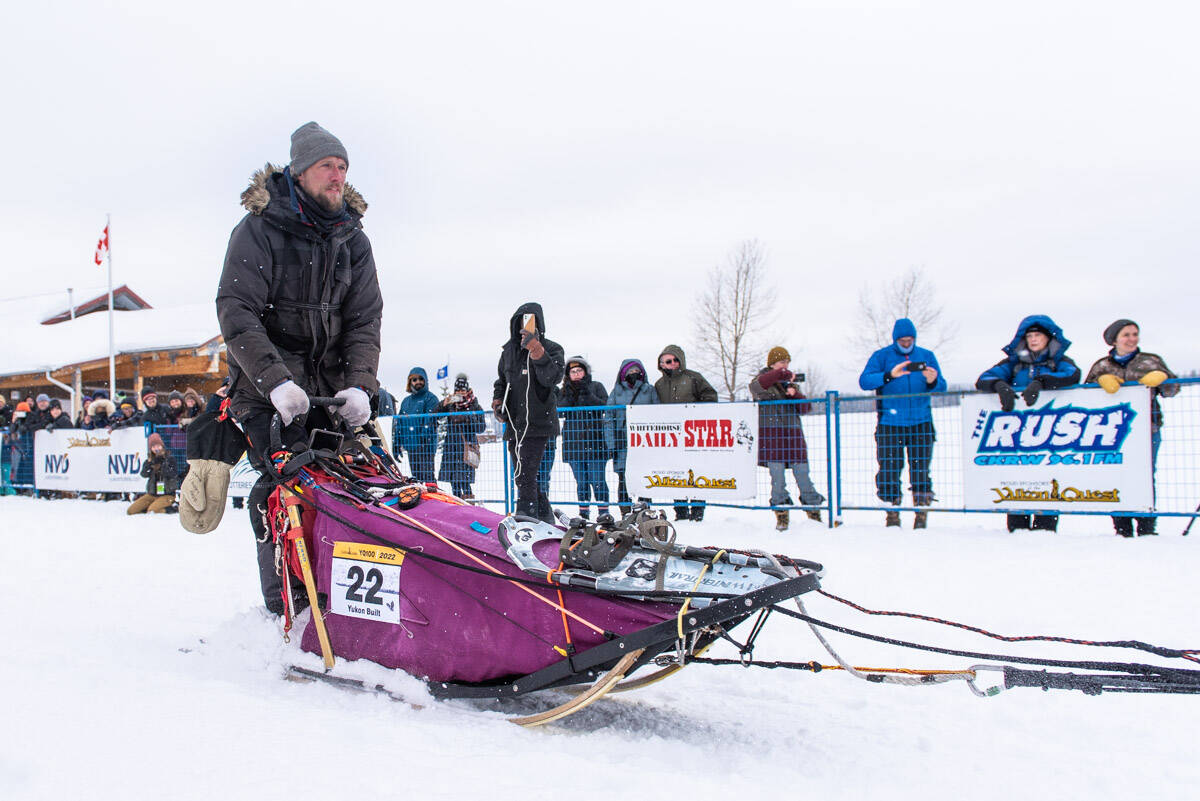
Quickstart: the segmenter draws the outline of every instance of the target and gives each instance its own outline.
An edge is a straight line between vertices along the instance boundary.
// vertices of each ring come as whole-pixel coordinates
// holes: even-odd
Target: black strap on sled
[[[635,538],[630,532],[614,527],[606,526],[599,521],[593,523],[581,518],[576,518],[564,533],[560,543],[560,562],[570,567],[589,570],[597,574],[607,572],[617,566],[633,547]]]

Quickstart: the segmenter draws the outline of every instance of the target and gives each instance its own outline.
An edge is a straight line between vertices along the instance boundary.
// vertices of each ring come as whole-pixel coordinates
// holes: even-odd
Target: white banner
[[[966,509],[993,509],[1083,511],[1153,511],[1149,391],[1141,387],[1126,387],[1113,396],[1098,388],[1043,391],[1037,404],[1028,408],[1019,396],[1013,412],[1003,412],[995,395],[967,395],[962,400],[964,441],[963,468]]]
[[[261,474],[251,466],[244,453],[240,460],[232,467],[228,492],[229,497],[244,497],[249,495],[252,488],[259,478]]]
[[[629,493],[661,499],[689,498],[716,501],[754,498],[757,490],[757,459],[758,413],[755,403],[634,405],[626,408],[628,453],[626,471]]]
[[[147,439],[142,426],[112,430],[74,430],[36,431],[34,442],[34,484],[40,490],[60,490],[96,492],[144,492],[147,480],[139,475],[147,450]]]

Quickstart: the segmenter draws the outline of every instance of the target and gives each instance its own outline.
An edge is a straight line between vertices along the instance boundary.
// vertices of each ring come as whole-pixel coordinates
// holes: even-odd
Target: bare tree
[[[891,329],[898,318],[908,318],[915,324],[922,347],[937,349],[957,335],[957,324],[944,318],[944,309],[937,299],[935,289],[922,268],[912,267],[903,275],[886,284],[876,293],[867,285],[860,290],[855,318],[855,327],[850,339],[856,353],[864,359],[876,350],[892,343]]]
[[[707,287],[697,299],[692,318],[696,347],[696,364],[720,374],[720,383],[728,400],[734,400],[749,380],[749,375],[756,360],[762,357],[764,329],[773,323],[776,294],[767,282],[766,258],[762,245],[756,240],[744,240],[731,251],[724,264],[713,268],[709,274]]]

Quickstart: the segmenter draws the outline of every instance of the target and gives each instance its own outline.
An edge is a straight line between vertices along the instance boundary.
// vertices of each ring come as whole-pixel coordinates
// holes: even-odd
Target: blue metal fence
[[[881,500],[875,474],[880,470],[876,438],[877,396],[844,396],[832,391],[822,398],[760,403],[760,422],[775,409],[788,410],[803,432],[811,489],[824,498],[807,504],[793,474],[785,474],[787,498],[773,497],[771,469],[759,466],[754,499],[710,505],[752,509],[799,509],[823,512],[829,526],[846,512],[923,510],[962,513],[990,513],[1014,511],[968,508],[965,502],[962,468],[963,426],[959,405],[968,392],[931,393],[934,440],[928,462],[934,499],[930,505],[912,503],[912,492],[904,491],[905,504]],[[480,503],[495,504],[511,512],[515,504],[512,463],[503,440],[503,427],[490,411],[392,417],[393,451],[403,470]],[[651,498],[652,505],[667,506],[675,501],[652,498],[653,493],[620,473],[621,453],[626,437],[621,406],[560,409],[563,434],[548,443],[539,471],[539,485],[555,506],[585,508],[592,513],[605,506],[614,513],[625,498]],[[1200,498],[1200,394],[1190,390],[1200,379],[1179,379],[1184,391],[1162,403],[1165,420],[1155,476],[1156,516],[1195,516]],[[33,489],[33,436],[11,437],[4,431],[0,460],[8,486]],[[161,426],[157,429],[179,464],[181,476],[185,467],[186,434],[177,426]],[[907,491],[913,483],[905,465],[901,481]],[[1109,513],[1071,510],[1053,514],[1092,515]],[[478,448],[478,466],[470,465],[468,453]],[[422,438],[409,435],[418,429],[425,432]],[[1032,506],[1023,511],[1042,511]]]

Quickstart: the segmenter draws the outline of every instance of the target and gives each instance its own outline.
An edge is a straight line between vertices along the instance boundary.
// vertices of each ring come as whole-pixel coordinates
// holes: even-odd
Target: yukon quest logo
[[[1052,403],[1045,408],[1011,412],[981,411],[972,438],[979,441],[974,462],[978,465],[1058,465],[1121,464],[1123,455],[1121,449],[1137,413],[1126,403],[1099,409],[1081,409],[1071,405],[1055,409]]]
[[[1120,488],[1102,489],[1085,489],[1069,486],[1060,489],[1058,479],[1052,479],[1050,489],[1031,489],[1020,487],[996,487],[990,488],[997,496],[992,503],[998,504],[1008,502],[1020,503],[1039,502],[1072,503],[1097,503],[1120,504]]]
[[[726,478],[703,476],[696,476],[694,470],[688,469],[686,479],[681,473],[673,474],[657,473],[645,476],[647,489],[667,487],[672,488],[720,490],[737,490],[737,479],[733,477]]]

